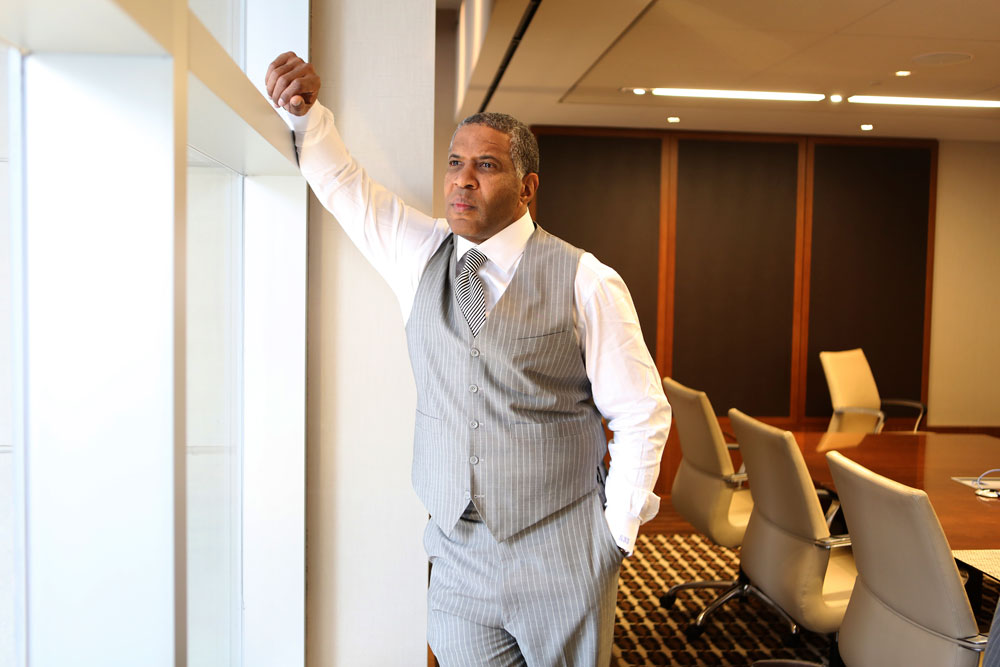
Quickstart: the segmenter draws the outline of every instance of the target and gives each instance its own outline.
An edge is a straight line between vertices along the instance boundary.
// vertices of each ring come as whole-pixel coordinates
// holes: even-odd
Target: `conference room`
[[[997,3],[973,0],[946,7],[931,0],[854,0],[838,3],[665,0],[253,0],[211,1],[11,0],[0,15],[3,56],[0,187],[12,261],[1,272],[13,295],[6,309],[3,425],[12,436],[0,445],[0,520],[3,610],[0,614],[0,664],[17,664],[433,665],[426,643],[427,562],[421,539],[427,516],[409,485],[415,392],[396,300],[301,180],[288,127],[259,94],[269,59],[288,49],[308,56],[325,78],[322,94],[352,152],[373,176],[422,210],[442,214],[441,173],[456,120],[481,109],[507,111],[529,123],[541,146],[541,186],[531,212],[542,227],[589,251],[621,274],[630,289],[648,346],[675,408],[656,490],[662,506],[622,568],[613,664],[748,664],[769,659],[878,664],[859,653],[874,645],[916,665],[900,648],[951,651],[976,665],[996,606],[1000,501],[988,496],[1000,459],[1000,352],[997,345],[1000,230],[1000,59]],[[880,617],[889,579],[948,612],[949,626],[902,609]],[[824,354],[849,352],[863,398],[838,399]],[[763,511],[748,534],[752,508],[777,501],[811,531],[794,539]],[[709,479],[687,452],[699,442],[716,449],[714,482],[697,488],[684,474]],[[919,527],[890,533],[911,519],[876,509],[902,497],[921,511]],[[896,553],[869,557],[860,535],[892,536]],[[811,570],[769,550],[793,544]],[[809,582],[807,602],[787,597],[790,581]],[[840,625],[885,629],[877,641]],[[862,580],[854,622],[844,614]],[[883,405],[883,399],[905,399],[923,407]],[[893,635],[889,619],[911,618]]]
[[[963,632],[973,636],[988,629],[994,606],[999,508],[975,480],[998,464],[997,397],[981,394],[994,353],[988,342],[995,277],[971,267],[989,261],[977,250],[948,254],[969,242],[995,244],[995,233],[979,236],[998,215],[990,180],[998,167],[997,111],[911,105],[913,100],[867,98],[963,98],[962,68],[980,58],[970,27],[994,10],[969,5],[950,17],[926,3],[882,3],[834,8],[660,2],[634,9],[595,7],[599,21],[540,5],[494,90],[473,72],[466,93],[492,109],[510,109],[536,120],[544,175],[534,211],[538,222],[617,268],[628,283],[674,410],[674,424],[656,488],[664,500],[660,516],[644,528],[646,550],[624,568],[619,624],[621,664],[664,664],[694,656],[703,664],[748,664],[750,657],[805,657],[824,664],[840,659],[816,635],[836,635],[858,571],[843,543],[827,547],[820,570],[782,575],[766,568],[796,567],[775,554],[759,517],[750,550],[737,551],[756,499],[752,461],[741,476],[743,436],[779,447],[786,435],[804,456],[784,482],[803,474],[839,532],[850,533],[852,511],[875,518],[880,511],[873,498],[841,502],[826,456],[834,451],[895,483],[926,491],[955,556],[946,558],[980,615],[978,628],[965,609]],[[945,664],[917,638],[882,624],[880,637],[857,632],[864,602],[856,602],[846,664]],[[915,559],[903,535],[894,534],[895,555],[866,556],[887,571],[907,572],[894,585],[920,588],[929,576],[906,568]],[[750,596],[761,587],[767,592],[750,609],[727,600]],[[719,588],[686,589],[687,580],[723,580]],[[949,273],[980,297],[951,293]],[[964,88],[986,99],[996,80]],[[805,503],[786,490],[777,507]],[[979,654],[967,645],[956,650],[974,665]],[[810,588],[824,589],[792,596],[783,586]],[[872,572],[881,601],[891,595]],[[949,134],[973,115],[963,137]],[[896,654],[864,653],[873,643]],[[739,411],[740,426],[729,420],[730,408]],[[481,53],[492,55],[488,32]],[[927,594],[925,606],[945,598]]]
[[[619,623],[621,664],[665,664],[693,657],[701,664],[748,664],[754,657],[800,657],[824,664],[840,659],[818,636],[836,635],[857,573],[844,544],[817,548],[823,567],[807,573],[776,554],[760,517],[749,549],[737,550],[757,497],[751,460],[741,476],[743,435],[780,449],[783,437],[798,445],[803,460],[767,487],[806,474],[832,524],[807,539],[830,539],[829,528],[850,534],[852,500],[840,501],[827,456],[834,451],[895,483],[926,491],[955,557],[945,559],[971,598],[979,623],[943,604],[970,637],[988,629],[994,606],[999,507],[974,481],[998,464],[997,397],[982,369],[996,361],[989,338],[997,277],[972,267],[993,263],[966,242],[995,244],[996,200],[988,184],[999,165],[997,110],[923,106],[897,99],[871,105],[869,98],[996,98],[997,81],[965,82],[963,68],[983,57],[970,28],[995,10],[977,4],[947,16],[928,3],[874,3],[868,6],[791,8],[787,3],[657,3],[633,9],[594,7],[598,20],[540,5],[494,91],[473,71],[465,94],[494,107],[532,118],[544,159],[535,213],[540,225],[594,253],[621,272],[632,292],[647,340],[666,382],[675,420],[657,485],[664,509],[643,531],[648,550],[624,567]],[[946,664],[918,638],[895,629],[857,602],[846,664]],[[920,589],[929,576],[907,568],[915,559],[904,535],[894,534],[895,557],[865,555],[886,570],[904,572],[893,585]],[[741,606],[728,600],[753,595],[755,574],[770,600]],[[873,519],[880,511],[870,493],[853,511]],[[692,580],[723,580],[719,588],[683,589]],[[879,637],[857,632],[859,618],[882,629]],[[891,600],[877,573],[868,588]],[[967,645],[955,651],[974,664],[979,654]],[[805,503],[785,490],[777,506]],[[795,596],[782,587],[827,587]],[[946,598],[943,593],[922,598],[927,606]],[[723,440],[735,451],[720,462]],[[730,421],[731,408],[740,412],[741,425]],[[481,53],[492,55],[488,32]]]

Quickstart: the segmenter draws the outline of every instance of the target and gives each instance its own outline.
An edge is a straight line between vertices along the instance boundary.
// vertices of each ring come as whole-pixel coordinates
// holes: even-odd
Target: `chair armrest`
[[[964,648],[977,652],[982,652],[986,650],[988,644],[989,636],[987,635],[979,634],[971,637],[959,638],[954,641]]]
[[[847,547],[851,546],[851,539],[849,535],[834,535],[827,537],[818,539],[814,541],[814,545],[825,549],[829,549]]]
[[[856,407],[842,407],[835,410],[834,414],[842,415],[847,413],[871,415],[877,418],[877,423],[872,433],[879,433],[885,420],[885,415],[883,411],[870,408]]]
[[[914,432],[918,431],[921,422],[926,411],[926,406],[922,403],[923,402],[903,399],[882,399],[881,401],[882,405],[892,405],[912,408],[919,411],[916,422],[913,429]]]
[[[741,486],[748,481],[748,475],[744,472],[739,472],[726,476],[723,478],[726,483],[731,486],[737,488]]]

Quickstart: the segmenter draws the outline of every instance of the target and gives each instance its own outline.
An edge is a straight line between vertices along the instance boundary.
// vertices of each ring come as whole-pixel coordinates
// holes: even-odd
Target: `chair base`
[[[685,629],[685,636],[690,641],[697,639],[705,631],[707,618],[728,601],[734,598],[744,599],[750,595],[756,597],[775,610],[789,625],[789,634],[785,642],[792,643],[800,640],[798,624],[763,592],[752,584],[746,575],[740,570],[736,581],[689,582],[671,587],[660,599],[661,605],[667,609],[671,608],[676,600],[677,593],[682,590],[709,588],[721,588],[726,589],[699,613],[694,622]]]

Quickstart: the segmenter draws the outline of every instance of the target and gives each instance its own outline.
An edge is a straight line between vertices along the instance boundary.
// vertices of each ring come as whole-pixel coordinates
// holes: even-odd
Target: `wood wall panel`
[[[661,138],[572,136],[542,134],[538,137],[541,157],[540,184],[536,207],[536,220],[543,228],[569,242],[594,254],[600,261],[613,268],[622,276],[631,293],[649,350],[655,353],[657,338],[660,237],[660,192]]]
[[[821,350],[864,349],[883,397],[920,399],[924,389],[926,302],[927,298],[929,207],[933,168],[932,146],[849,145],[816,143],[814,151],[814,184],[813,188],[805,417],[827,417],[831,410],[829,395],[818,355]]]
[[[758,416],[790,416],[793,348],[799,161],[799,142],[716,141],[679,139],[678,144],[673,350],[671,364],[673,377],[684,384],[706,391],[721,416],[732,406]]]

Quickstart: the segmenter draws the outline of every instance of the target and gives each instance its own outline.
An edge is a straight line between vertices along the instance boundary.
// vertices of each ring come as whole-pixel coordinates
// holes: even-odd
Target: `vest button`
[[[480,351],[476,348],[472,348],[470,351],[470,355],[475,358],[480,356]]]
[[[478,386],[473,384],[469,386],[469,391],[472,393],[476,393],[480,390]]]
[[[476,429],[480,426],[479,422],[475,420],[471,420],[469,423],[469,427],[472,429]]]
[[[479,462],[479,458],[477,456],[473,455],[474,456],[471,456],[469,460],[470,464],[475,465]]]

